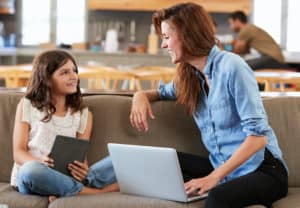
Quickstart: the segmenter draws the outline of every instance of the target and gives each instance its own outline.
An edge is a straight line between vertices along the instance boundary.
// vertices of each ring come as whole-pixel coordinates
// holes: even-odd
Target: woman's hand
[[[42,163],[49,167],[54,167],[54,161],[51,157],[47,156],[44,156],[42,159]]]
[[[197,194],[201,195],[209,191],[217,185],[219,181],[219,178],[216,177],[212,174],[202,178],[193,179],[186,183],[184,184],[186,192],[188,195],[195,192],[196,190]]]
[[[155,118],[152,111],[150,103],[146,95],[142,92],[138,92],[134,94],[132,102],[132,106],[131,110],[130,119],[131,124],[135,129],[136,127],[139,131],[143,130],[144,131],[148,131],[149,128],[147,120],[147,114],[153,119]]]
[[[68,166],[68,170],[69,169],[72,176],[77,180],[81,182],[85,179],[88,173],[89,168],[87,164],[88,163],[83,163],[78,161],[74,161],[74,163],[70,163]]]

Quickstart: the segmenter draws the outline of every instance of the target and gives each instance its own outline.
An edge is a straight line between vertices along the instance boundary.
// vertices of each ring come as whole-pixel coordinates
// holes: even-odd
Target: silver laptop
[[[144,196],[183,202],[188,202],[207,197],[207,193],[201,196],[197,195],[188,196],[185,191],[184,187],[184,183],[181,170],[177,156],[176,150],[172,148],[155,147],[135,145],[129,145],[109,143],[108,148],[119,185],[122,193]]]

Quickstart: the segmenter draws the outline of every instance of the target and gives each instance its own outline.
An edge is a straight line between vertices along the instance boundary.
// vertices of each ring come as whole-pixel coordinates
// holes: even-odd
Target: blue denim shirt
[[[211,50],[208,56],[207,63],[204,69],[204,74],[207,76],[209,84],[209,93],[207,94],[204,87],[205,83],[204,77],[199,71],[195,69],[195,76],[197,76],[201,87],[201,93],[196,110],[193,114],[194,119],[201,132],[203,142],[209,152],[209,159],[214,168],[217,168],[227,161],[246,139],[249,135],[260,136],[266,136],[268,141],[266,148],[272,153],[274,157],[280,159],[286,167],[286,165],[283,160],[281,151],[278,145],[276,137],[273,130],[269,125],[266,113],[264,109],[254,74],[248,65],[238,55],[220,50],[215,45]],[[256,153],[221,181],[224,182],[255,171],[264,159],[264,148]],[[158,90],[160,99],[165,100],[176,100],[176,91],[174,83],[172,82],[160,86]]]

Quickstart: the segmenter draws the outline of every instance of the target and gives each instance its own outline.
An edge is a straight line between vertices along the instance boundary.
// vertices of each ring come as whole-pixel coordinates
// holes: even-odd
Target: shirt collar
[[[220,50],[217,45],[214,45],[210,51],[208,56],[206,65],[204,69],[204,73],[209,79],[211,78],[212,70],[213,66],[212,68],[213,61],[216,56],[220,51]]]

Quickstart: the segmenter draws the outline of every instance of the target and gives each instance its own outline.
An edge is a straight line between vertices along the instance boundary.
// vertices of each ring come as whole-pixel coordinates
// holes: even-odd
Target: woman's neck
[[[203,73],[204,71],[205,66],[207,62],[207,56],[203,56],[205,57],[195,57],[189,58],[191,59],[187,62],[191,65],[195,67],[195,68]]]
[[[205,57],[193,57],[188,63],[195,67],[198,70],[203,73],[206,83],[205,81],[206,85],[206,87],[207,95],[209,90],[210,84],[207,77],[204,73],[204,69],[207,62],[207,60],[208,56],[203,56]]]

